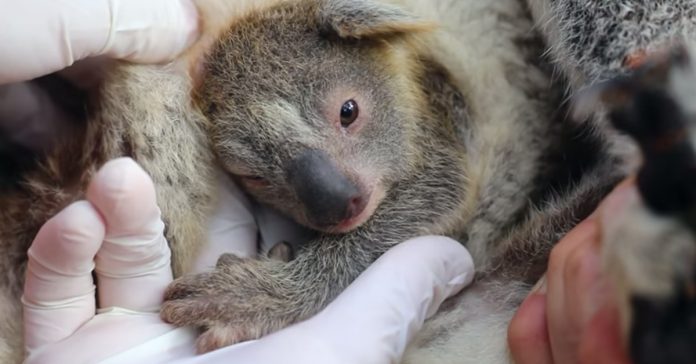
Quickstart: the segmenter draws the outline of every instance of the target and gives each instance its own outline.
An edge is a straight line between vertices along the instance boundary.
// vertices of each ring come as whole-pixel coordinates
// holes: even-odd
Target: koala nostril
[[[362,195],[357,195],[350,198],[347,208],[346,215],[346,219],[350,219],[355,217],[359,215],[365,210],[367,204],[368,198]]]

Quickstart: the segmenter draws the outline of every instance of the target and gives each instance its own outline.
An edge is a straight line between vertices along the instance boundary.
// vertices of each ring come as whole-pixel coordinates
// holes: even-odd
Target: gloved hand
[[[409,340],[422,325],[423,320],[435,312],[442,301],[469,283],[473,277],[473,263],[467,251],[458,243],[444,237],[422,237],[399,245],[380,258],[325,310],[313,318],[259,340],[229,347],[201,356],[194,357],[195,332],[189,329],[175,328],[160,321],[157,312],[163,290],[171,280],[168,251],[151,180],[131,159],[119,159],[107,163],[97,174],[88,189],[87,200],[74,203],[44,225],[30,249],[24,297],[26,343],[29,354],[28,363],[165,363],[180,359],[179,363],[314,363],[384,363],[397,361]],[[225,205],[227,220],[242,218],[217,231],[227,231],[231,243],[236,235],[246,241],[253,235],[243,203],[236,212]],[[95,312],[97,304],[92,273],[93,268],[97,276],[99,309]]]
[[[77,60],[100,55],[148,63],[165,61],[177,55],[197,38],[198,18],[197,12],[190,0],[24,0],[0,0],[0,23],[4,29],[0,33],[0,84],[26,80],[57,71],[72,65]]]
[[[41,153],[51,149],[60,138],[70,135],[75,125],[80,125],[84,115],[74,115],[85,109],[74,86],[80,89],[90,88],[98,84],[110,64],[107,60],[92,58],[66,70],[62,70],[83,58],[101,55],[138,62],[160,62],[172,59],[198,38],[198,13],[190,0],[0,0],[0,106],[0,168],[11,167],[0,175],[0,184],[11,175],[18,161],[32,158],[31,153]],[[46,82],[20,82],[52,73],[62,69],[61,78],[71,82],[58,82],[54,77],[48,87]]]

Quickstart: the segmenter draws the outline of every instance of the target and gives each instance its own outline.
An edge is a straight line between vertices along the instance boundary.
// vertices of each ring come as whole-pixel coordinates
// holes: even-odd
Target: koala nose
[[[323,151],[311,149],[302,153],[290,162],[287,168],[288,178],[298,197],[304,205],[309,219],[314,224],[320,227],[330,227],[357,216],[365,209],[368,200],[359,187],[337,168],[328,155]]]
[[[367,203],[368,199],[361,194],[350,199],[346,213],[346,219],[350,219],[356,217],[365,210]]]

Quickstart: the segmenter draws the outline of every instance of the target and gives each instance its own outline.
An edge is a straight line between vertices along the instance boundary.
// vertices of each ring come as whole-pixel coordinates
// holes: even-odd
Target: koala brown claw
[[[213,272],[185,276],[178,279],[171,284],[166,291],[160,314],[163,321],[179,326],[194,326],[204,330],[197,342],[198,352],[205,352],[236,343],[255,339],[285,327],[297,321],[301,314],[298,310],[293,310],[292,297],[292,279],[283,278],[280,267],[283,263],[279,261],[243,259],[228,254],[221,256]]]

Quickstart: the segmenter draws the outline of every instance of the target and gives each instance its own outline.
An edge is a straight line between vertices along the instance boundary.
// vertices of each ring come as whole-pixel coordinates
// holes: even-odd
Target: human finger
[[[581,329],[580,322],[576,317],[572,316],[569,310],[575,304],[568,301],[574,299],[572,295],[567,294],[568,289],[575,292],[574,281],[567,281],[569,270],[583,268],[582,263],[589,245],[595,244],[595,240],[599,238],[599,229],[595,216],[591,216],[572,229],[554,248],[551,252],[547,274],[547,301],[547,323],[553,358],[555,362],[564,363],[576,363],[577,346]],[[574,268],[569,269],[569,265]]]
[[[157,310],[160,306],[165,288],[172,279],[170,264],[170,251],[163,233],[164,227],[157,204],[154,186],[149,176],[130,158],[119,158],[106,163],[94,177],[87,190],[87,197],[99,211],[104,219],[106,227],[104,242],[96,257],[96,272],[99,284],[99,302],[102,307],[116,306],[137,311]]]
[[[565,321],[572,321],[573,327],[582,328],[605,300],[606,293],[601,264],[601,260],[598,241],[600,240],[599,225],[594,225],[598,227],[595,234],[569,253],[563,272],[564,286],[564,297],[566,316]]]
[[[623,198],[625,190],[631,186],[631,181],[627,180],[621,184],[601,203],[596,212],[580,224],[558,243],[552,252],[549,264],[549,287],[547,293],[547,318],[553,357],[556,362],[571,363],[578,362],[578,349],[585,336],[588,323],[600,307],[609,300],[611,293],[608,288],[608,282],[603,278],[600,253],[601,245],[601,224],[608,208]]]
[[[630,200],[635,198],[638,193],[636,189],[636,182],[635,178],[628,178],[616,187],[605,199],[600,205],[597,210],[598,219],[604,228],[613,221],[615,221],[615,216],[616,216],[625,212],[627,204]]]
[[[624,343],[621,338],[619,313],[617,308],[614,304],[608,303],[599,309],[589,321],[586,327],[585,332],[581,341],[579,352],[579,360],[580,364],[630,364],[630,360],[626,351]]]
[[[510,351],[515,363],[520,364],[553,364],[546,315],[546,279],[544,276],[533,289],[529,295],[523,302],[518,309],[510,323],[508,329],[508,344]]]
[[[24,307],[25,342],[28,352],[47,344],[58,342],[70,336],[82,325],[94,316],[95,312],[94,284],[92,278],[92,271],[94,267],[94,257],[104,238],[104,225],[97,212],[89,202],[79,201],[67,207],[43,225],[29,250],[24,294],[22,300]]]

